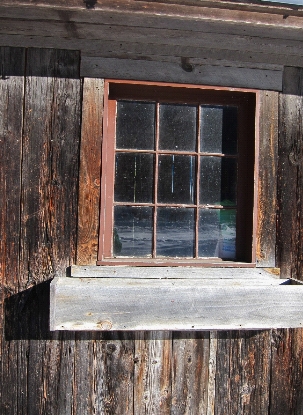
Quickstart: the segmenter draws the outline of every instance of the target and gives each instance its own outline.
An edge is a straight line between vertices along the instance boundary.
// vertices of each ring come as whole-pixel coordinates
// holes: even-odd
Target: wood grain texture
[[[299,31],[302,27],[302,11],[289,5],[265,4],[224,3],[224,8],[221,1],[211,1],[206,2],[187,0],[189,1],[140,1],[104,0],[100,3],[96,2],[93,10],[84,11],[85,5],[81,0],[70,1],[63,4],[60,0],[52,2],[51,7],[47,7],[42,1],[38,3],[12,1],[7,4],[3,0],[0,7],[0,16],[7,19],[12,18],[26,20],[49,20],[70,23],[84,22],[96,24],[120,24],[135,25],[145,27],[158,27],[181,28],[189,18],[195,22],[191,30],[197,30],[200,22],[221,24],[227,30],[236,30],[240,26],[241,33],[254,34],[250,30],[257,30],[267,36],[277,38],[279,32],[281,38],[288,38],[297,28],[297,35],[299,40]],[[279,27],[283,28],[285,35],[280,31]],[[231,10],[238,8],[237,12]]]
[[[17,19],[7,18],[1,20],[0,34],[10,37],[17,35],[22,35],[33,39],[41,37],[46,39],[50,37],[69,39],[95,40],[99,39],[117,41],[148,43],[163,45],[190,45],[198,47],[206,47],[223,48],[217,42],[223,42],[224,48],[230,50],[236,50],[252,52],[270,52],[278,55],[279,44],[283,47],[282,51],[284,55],[296,55],[302,48],[298,30],[286,29],[277,25],[273,33],[265,27],[254,25],[247,26],[248,33],[244,29],[244,25],[233,27],[230,21],[224,24],[212,21],[208,22],[198,21],[193,18],[193,26],[190,19],[183,20],[176,14],[175,19],[165,19],[159,17],[156,25],[144,16],[130,19],[120,14],[120,20],[112,15],[108,16],[108,21],[103,23],[97,22],[91,23],[59,20],[56,22],[52,20]],[[135,28],[137,37],[133,39],[132,32]],[[283,31],[287,32],[283,38]]]
[[[293,330],[287,329],[285,330],[274,330],[272,337],[272,359],[271,366],[270,399],[271,403],[269,411],[269,415],[281,415],[285,414],[294,415],[302,415],[303,411],[302,403],[303,399],[302,379],[303,373],[302,360],[303,362],[303,351],[302,347],[303,335],[302,329]]]
[[[303,126],[302,107],[303,109],[303,72],[302,68],[296,68],[286,67],[284,71],[283,86],[283,92],[280,96],[279,132],[280,130],[279,144],[278,187],[278,254],[281,270],[286,277],[291,276],[299,280],[303,279],[302,266],[303,244],[303,237],[302,233],[303,225],[303,206],[302,202],[303,190],[303,156],[302,152],[303,144],[302,136]]]
[[[11,2],[7,0],[3,0],[2,4],[7,7],[13,5],[20,8],[23,6],[43,6],[47,11],[61,8],[67,10],[71,8],[74,10],[87,8],[97,10],[106,10],[110,7],[114,10],[118,10],[122,6],[132,12],[148,10],[161,10],[161,5],[164,10],[169,10],[171,6],[176,7],[177,5],[182,6],[185,8],[196,6],[197,10],[208,8],[211,6],[214,8],[212,12],[218,7],[222,6],[222,3],[218,0],[211,0],[202,3],[200,0],[172,0],[156,1],[151,4],[147,1],[138,5],[135,0],[134,2],[120,0],[110,1],[104,1],[100,4],[91,2],[85,0],[84,5],[81,0],[66,0],[64,4],[58,0],[41,0],[37,3],[34,3],[30,0],[12,0]],[[256,12],[263,12],[277,14],[278,16],[283,15],[287,10],[291,16],[300,16],[302,11],[288,5],[278,4],[278,5],[269,3],[268,5],[253,4],[230,2],[226,7],[227,11],[232,10]]]
[[[242,268],[222,267],[218,268],[214,267],[192,267],[188,266],[180,267],[169,267],[165,266],[161,267],[138,267],[116,266],[83,266],[73,265],[68,269],[67,276],[74,278],[114,278],[153,279],[203,279],[204,283],[215,284],[219,285],[224,280],[239,280],[246,283],[257,284],[261,285],[266,284],[279,284],[282,282],[274,279],[279,277],[279,270],[274,268],[257,269],[253,267],[249,268],[241,267]]]
[[[5,318],[3,310],[6,298],[18,291],[19,252],[20,248],[20,200],[21,178],[22,143],[23,105],[24,87],[25,55],[24,50],[20,49],[0,48],[0,137],[0,357],[0,385],[2,385],[2,394],[0,390],[0,412],[10,414],[18,413],[18,401],[10,397],[17,394],[18,386],[16,382],[16,373],[22,373],[18,364],[18,343],[13,341],[6,343],[4,335]]]
[[[172,408],[171,413],[175,415],[182,415],[207,414],[208,408],[209,365],[210,353],[210,345],[209,332],[191,332],[187,333],[183,332],[175,332],[173,338],[173,368],[172,391]]]
[[[207,396],[208,400],[207,405],[207,410],[206,415],[214,415],[215,408],[216,388],[216,370],[217,358],[218,340],[218,336],[217,331],[210,331],[209,334],[210,339],[209,346],[209,360],[208,383],[208,389]]]
[[[41,52],[31,48],[28,53],[28,60],[25,98],[24,121],[24,138],[22,176],[22,231],[21,235],[22,243],[21,255],[23,266],[26,264],[27,269],[23,269],[24,287],[49,278],[67,267],[75,254],[75,238],[77,207],[77,199],[69,196],[70,194],[77,195],[77,185],[80,127],[80,105],[81,85],[79,79],[73,79],[78,69],[77,65],[64,65],[72,57],[77,64],[77,54],[47,50]],[[35,77],[40,65],[42,77]],[[60,52],[62,56],[62,63],[60,59]],[[67,243],[66,232],[69,239]],[[66,258],[70,258],[67,263]]]
[[[193,66],[192,71],[185,71],[182,67],[180,58],[180,64],[157,61],[135,60],[126,59],[94,58],[88,58],[84,57],[81,62],[81,75],[89,77],[98,77],[137,80],[164,82],[173,82],[238,87],[268,89],[281,91],[282,85],[282,73],[278,70],[273,71],[269,70],[255,69],[236,67],[202,65]]]
[[[24,91],[24,76],[25,54],[23,49],[16,49],[4,48],[0,47],[0,68],[1,73],[0,82],[0,156],[1,160],[0,175],[1,196],[0,201],[0,254],[1,258],[0,273],[2,278],[12,275],[12,279],[8,280],[1,280],[3,292],[7,291],[12,292],[17,291],[18,287],[17,277],[19,266],[19,257],[20,207],[21,168],[22,150],[23,101]]]
[[[0,37],[0,45],[23,46],[29,48],[33,47],[38,48],[48,47],[49,48],[57,48],[59,43],[61,48],[73,50],[80,49],[84,57],[97,57],[121,59],[141,59],[174,63],[178,62],[181,57],[187,57],[194,65],[221,65],[235,67],[266,69],[277,69],[285,64],[295,66],[303,66],[303,58],[301,53],[292,54],[287,54],[288,48],[286,47],[278,52],[278,47],[274,51],[269,48],[262,51],[256,50],[252,51],[242,50],[238,48],[230,50],[224,42],[220,42],[211,48],[208,44],[192,46],[191,44],[183,45],[174,44],[168,45],[162,42],[161,44],[154,44],[149,41],[142,43],[133,41],[127,41],[123,39],[118,40],[78,39],[73,37],[67,38],[34,36],[12,35],[2,35]],[[133,30],[137,30],[135,26]]]
[[[219,332],[216,370],[216,388],[215,415],[231,415],[236,413],[247,414],[267,414],[269,403],[270,350],[270,342],[271,340],[270,331],[250,332],[232,332]],[[260,355],[259,350],[263,350],[263,354]]]
[[[278,285],[258,286],[250,282],[222,280],[219,284],[196,279],[187,280],[123,279],[111,278],[95,279],[79,279],[62,277],[55,279],[52,283],[50,304],[51,310],[51,318],[50,322],[51,330],[190,330],[235,329],[240,328],[251,329],[281,327],[301,327],[303,323],[303,308],[302,304],[303,286],[293,285]],[[281,280],[274,279],[275,284]]]
[[[258,128],[259,137],[258,184],[258,201],[257,210],[258,214],[257,223],[257,231],[256,254],[257,266],[262,267],[275,267],[276,261],[276,225],[277,203],[277,175],[278,153],[278,113],[279,97],[277,92],[265,91],[261,91],[259,96],[260,102],[260,107],[258,119],[259,123]]]
[[[30,50],[26,55],[25,50],[15,49],[5,50],[1,49],[1,89],[5,81],[8,88],[2,90],[0,101],[5,100],[1,107],[0,123],[6,145],[1,146],[1,166],[6,166],[5,183],[10,185],[4,189],[6,209],[0,212],[8,215],[2,223],[11,228],[9,234],[1,240],[6,248],[3,252],[9,255],[9,263],[1,257],[1,264],[7,286],[14,289],[5,292],[4,306],[5,330],[2,334],[1,375],[1,397],[0,412],[7,414],[24,414],[65,413],[72,403],[70,390],[72,374],[59,376],[61,355],[58,351],[57,335],[52,336],[47,329],[49,294],[49,287],[43,281],[50,278],[59,269],[65,269],[72,259],[74,250],[73,245],[77,199],[71,193],[76,195],[78,147],[75,143],[79,138],[77,131],[77,114],[80,102],[80,81],[71,79],[79,72],[78,53]],[[27,61],[27,72],[32,78],[26,78],[25,61]],[[33,77],[40,73],[44,78]],[[74,59],[74,65],[71,70],[70,63]],[[63,360],[63,365],[72,369],[72,365],[67,366]],[[62,230],[69,232],[68,238]],[[48,399],[54,400],[52,406]],[[16,121],[19,117],[19,129]]]
[[[134,341],[133,336],[126,332],[127,333],[116,333],[113,335],[106,336],[107,341],[103,344],[104,352],[102,357],[104,362],[104,383],[103,387],[104,405],[104,414],[118,414],[133,415],[134,401]]]
[[[170,332],[163,331],[159,332],[158,331],[142,332],[139,331],[136,336],[135,345],[135,361],[134,384],[134,414],[152,414],[167,415],[171,413],[171,401],[172,397],[171,390],[172,340],[172,336]]]
[[[101,152],[102,136],[103,104],[104,82],[102,79],[84,79],[83,92],[82,130],[81,137],[80,164],[79,191],[78,226],[77,253],[77,264],[95,264],[97,260],[99,221],[100,199]]]

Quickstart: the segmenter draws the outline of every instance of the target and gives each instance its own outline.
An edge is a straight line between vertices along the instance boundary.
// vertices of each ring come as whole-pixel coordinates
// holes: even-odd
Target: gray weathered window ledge
[[[303,326],[303,285],[293,280],[284,280],[263,269],[257,268],[192,268],[188,267],[178,268],[152,267],[116,267],[72,266],[70,277],[55,278],[51,284],[50,315],[50,330],[175,330],[246,329],[291,328]]]

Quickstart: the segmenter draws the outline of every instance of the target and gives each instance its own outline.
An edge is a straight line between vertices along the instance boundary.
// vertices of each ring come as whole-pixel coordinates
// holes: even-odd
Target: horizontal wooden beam
[[[179,64],[168,62],[162,62],[139,60],[83,57],[81,63],[80,74],[84,77],[96,77],[118,79],[172,82],[235,87],[254,88],[281,91],[282,87],[282,70],[270,70],[208,65],[193,65],[185,70],[181,60]]]
[[[288,21],[294,19],[303,15],[302,7],[289,4],[279,4],[261,3],[257,1],[248,2],[212,0],[166,0],[156,1],[116,0],[102,0],[102,2],[94,0],[64,0],[37,0],[34,2],[31,0],[2,0],[0,5],[4,8],[15,8],[24,9],[29,8],[33,10],[43,8],[46,13],[51,10],[82,11],[86,9],[91,12],[111,10],[113,11],[117,10],[144,13],[148,13],[169,14],[173,8],[179,12],[177,13],[186,15],[185,10],[189,10],[190,14],[195,13],[208,18],[210,14],[219,20],[223,15],[229,12],[234,20],[244,19],[245,14],[250,13],[250,18],[258,19],[260,24],[263,20],[268,20],[280,17]]]
[[[50,330],[196,330],[261,329],[291,327],[303,327],[303,285],[292,285],[288,281],[282,281],[274,278],[260,284],[252,279],[149,279],[119,278],[73,278],[63,277],[54,279],[51,284],[50,317]]]
[[[244,268],[194,267],[187,266],[173,267],[164,266],[160,267],[143,267],[113,266],[73,265],[67,272],[68,277],[77,278],[112,278],[147,279],[201,279],[205,281],[214,280],[222,281],[223,279],[236,280],[254,281],[254,283],[269,285],[274,284],[280,284],[284,281],[280,279],[280,270],[277,268]]]

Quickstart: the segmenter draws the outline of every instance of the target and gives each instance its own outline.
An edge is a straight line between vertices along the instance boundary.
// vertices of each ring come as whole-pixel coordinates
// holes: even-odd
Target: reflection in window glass
[[[219,258],[232,260],[236,258],[236,219],[238,159],[237,150],[237,108],[230,106],[175,104],[122,100],[117,102],[115,166],[113,242],[113,256],[124,257],[147,257],[190,258],[201,257]],[[196,117],[200,110],[200,117]]]
[[[159,131],[160,137],[159,148],[162,150],[189,151],[196,151],[196,115],[197,111],[196,106],[186,105],[160,104],[160,116]]]
[[[158,199],[158,203],[183,203],[190,204],[194,203],[195,193],[195,176],[196,172],[195,165],[195,156],[163,155],[159,155],[159,166]]]
[[[200,119],[201,152],[220,153],[234,155],[237,153],[237,107],[221,106],[201,106]]]
[[[194,253],[194,229],[195,225],[194,214],[194,209],[190,208],[164,208],[158,208],[157,219],[157,256],[178,257],[193,257]]]
[[[223,117],[223,138],[222,151],[224,154],[228,154],[233,155],[237,154],[237,141],[238,119],[238,111],[237,107],[228,106],[224,106]]]
[[[233,158],[227,158],[208,156],[201,156],[200,179],[200,204],[224,205],[226,206],[235,205],[236,203],[237,168],[237,160]]]
[[[201,151],[203,152],[218,153],[222,153],[222,141],[223,119],[223,108],[219,107],[214,107],[202,106],[201,109]]]
[[[153,201],[153,169],[154,157],[152,154],[138,153],[116,153],[115,180],[115,201],[122,202],[144,202],[149,203]]]
[[[236,257],[236,209],[201,209],[199,215],[199,257],[217,257],[223,259],[234,260]]]
[[[117,108],[116,133],[116,147],[123,149],[129,148],[133,149],[152,150],[154,149],[155,123],[155,103],[151,103],[134,101],[117,101]]]
[[[139,207],[119,206],[115,206],[114,211],[113,245],[113,252],[114,256],[126,256],[147,257],[151,257],[152,249],[152,219],[153,209],[150,207]]]

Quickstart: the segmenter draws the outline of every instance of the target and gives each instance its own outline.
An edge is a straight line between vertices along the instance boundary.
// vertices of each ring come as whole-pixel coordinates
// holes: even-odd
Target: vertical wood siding
[[[281,269],[284,275],[303,280],[303,178],[303,68],[297,68],[287,67],[284,69],[283,92],[280,97],[280,113],[279,122],[280,126],[279,155],[278,184],[279,198],[279,208],[278,223],[279,227],[278,238],[279,238],[278,249]]]
[[[81,211],[94,212],[98,199],[98,165],[88,174],[89,165],[80,173],[80,185],[87,182],[90,190],[78,205],[80,137],[84,140],[93,132],[97,148],[101,139],[101,131],[92,120],[102,116],[102,81],[94,80],[84,82],[82,108],[82,84],[79,78],[79,53],[50,50],[0,48],[0,241],[1,301],[0,328],[0,413],[4,415],[83,415],[88,414],[125,415],[158,414],[189,415],[302,415],[303,401],[302,372],[303,359],[302,330],[203,332],[147,332],[133,333],[49,332],[49,280],[64,271],[71,263],[93,261],[89,248],[94,245],[96,232],[88,223],[77,225],[84,217]],[[285,93],[280,96],[280,106],[279,219],[278,247],[281,267],[300,279],[301,275],[302,238],[298,227],[302,226],[302,195],[301,120],[302,108],[301,69],[286,69],[285,74]],[[93,88],[96,107],[86,108],[88,90]],[[286,82],[294,77],[298,81],[290,88]],[[77,237],[81,246],[76,254]],[[91,207],[86,211],[86,204],[92,201]],[[267,104],[273,99],[271,94],[266,100]],[[80,151],[89,151],[83,144]],[[272,258],[272,251],[268,251],[268,259]]]

